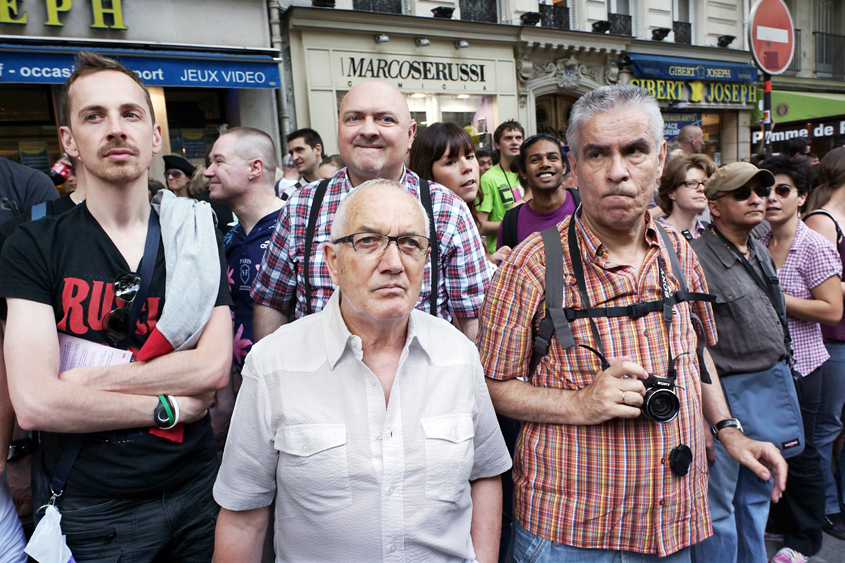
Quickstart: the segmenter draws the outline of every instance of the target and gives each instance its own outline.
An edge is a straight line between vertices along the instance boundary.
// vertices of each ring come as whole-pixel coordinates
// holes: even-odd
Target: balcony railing
[[[840,76],[845,74],[845,44],[845,36],[831,34],[818,32],[814,32],[815,42],[815,71],[819,73],[826,73]]]
[[[801,29],[794,29],[794,48],[793,57],[789,67],[786,69],[789,71],[796,71],[796,72],[801,70],[801,57],[802,53],[801,48]]]
[[[608,13],[608,20],[610,24],[610,34],[619,35],[632,36],[632,17],[629,15]]]
[[[691,27],[691,23],[676,21],[673,22],[674,42],[679,44],[692,45]]]
[[[565,30],[570,30],[570,15],[568,7],[556,4],[549,5],[547,4],[540,4],[539,9],[541,16],[541,27]]]
[[[397,14],[402,14],[402,0],[353,0],[353,9],[357,10],[375,12]]]
[[[460,0],[459,4],[461,15],[461,20],[491,23],[498,23],[497,12],[497,4],[496,0]]]

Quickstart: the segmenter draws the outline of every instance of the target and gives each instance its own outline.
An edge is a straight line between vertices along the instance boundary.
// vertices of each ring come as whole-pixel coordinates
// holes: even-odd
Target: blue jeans
[[[668,563],[689,563],[691,555],[690,548],[683,549],[662,559],[657,554],[643,554],[627,551],[577,548],[547,540],[531,533],[515,520],[513,524],[514,528],[513,547],[513,563],[649,563],[658,561]]]
[[[120,560],[138,563],[167,562],[201,563],[211,561],[214,545],[214,535],[219,507],[212,498],[212,490],[219,464],[215,459],[191,480],[180,487],[153,498],[133,499],[115,499],[80,497],[61,497],[57,504],[62,516],[61,525],[68,546],[77,562],[111,563]]]
[[[762,483],[752,471],[733,460],[721,444],[715,441],[716,460],[709,467],[708,497],[714,535],[693,547],[696,561],[704,563],[712,562],[725,563],[767,563],[764,534],[769,512],[770,497],[774,482]]]
[[[845,403],[845,342],[826,342],[825,346],[831,357],[821,366],[822,378],[821,404],[817,418],[814,435],[816,448],[818,452],[824,478],[825,492],[825,514],[832,514],[840,512],[840,506],[836,483],[831,469],[832,463],[833,443],[840,434],[843,427],[841,416],[842,410]]]

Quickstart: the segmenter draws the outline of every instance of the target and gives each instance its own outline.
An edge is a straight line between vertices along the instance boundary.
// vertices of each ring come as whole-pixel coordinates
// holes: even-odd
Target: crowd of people
[[[806,150],[718,167],[706,154],[702,129],[687,125],[670,147],[664,142],[661,109],[649,92],[633,86],[602,87],[581,97],[572,108],[565,140],[530,134],[512,119],[495,128],[493,154],[477,149],[469,132],[456,123],[432,123],[419,132],[401,92],[382,81],[363,82],[350,89],[339,106],[337,155],[326,156],[319,132],[305,128],[286,135],[288,155],[279,163],[274,138],[250,126],[223,129],[200,168],[178,155],[165,155],[165,186],[150,179],[150,164],[163,145],[149,93],[136,74],[104,56],[82,52],[63,90],[61,139],[76,180],[75,191],[24,203],[0,228],[0,327],[0,449],[9,484],[0,481],[0,561],[79,561],[543,561],[766,562],[766,535],[782,538],[774,563],[802,563],[820,551],[825,532],[845,540],[841,487],[845,458],[840,454],[845,383],[845,336],[842,223],[845,213],[845,148],[834,149],[813,167]]]

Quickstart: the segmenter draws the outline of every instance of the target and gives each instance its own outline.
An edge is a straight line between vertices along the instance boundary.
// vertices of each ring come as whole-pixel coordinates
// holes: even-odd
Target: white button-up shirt
[[[285,326],[256,344],[247,358],[221,468],[213,493],[217,502],[226,509],[239,511],[268,506],[276,495],[275,544],[277,562],[428,561],[472,561],[475,555],[470,536],[471,512],[470,481],[502,474],[511,464],[486,387],[477,351],[470,341],[448,322],[416,310],[411,313],[407,336],[387,406],[381,384],[363,361],[361,338],[350,333],[341,316],[337,291],[323,311]]]

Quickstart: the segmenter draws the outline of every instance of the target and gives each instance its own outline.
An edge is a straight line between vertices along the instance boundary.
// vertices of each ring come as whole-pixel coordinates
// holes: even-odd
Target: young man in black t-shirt
[[[156,124],[148,92],[134,73],[114,62],[89,53],[81,53],[79,65],[65,85],[63,145],[85,171],[87,201],[57,217],[49,217],[20,226],[6,242],[0,261],[0,297],[7,298],[6,363],[10,392],[21,427],[41,431],[42,443],[33,478],[42,484],[52,479],[68,444],[80,433],[86,437],[56,504],[62,515],[61,526],[74,557],[79,563],[114,556],[140,561],[210,561],[217,509],[210,494],[219,463],[207,413],[215,391],[226,384],[231,363],[232,333],[225,270],[222,266],[209,318],[193,320],[204,327],[194,349],[176,351],[145,361],[109,367],[81,367],[60,372],[59,333],[114,347],[123,339],[103,330],[105,316],[133,305],[115,298],[114,282],[120,276],[141,271],[151,209],[147,195],[148,170],[153,155],[161,149],[161,128]],[[129,351],[142,357],[149,336],[160,336],[166,296],[178,304],[182,297],[164,287],[173,256],[165,256],[166,222],[162,215],[162,234],[147,294],[136,325],[127,328]],[[213,243],[197,250],[202,260],[224,263],[219,249]],[[171,432],[153,413],[167,405],[169,422],[181,421]],[[35,506],[46,501],[36,492]]]

